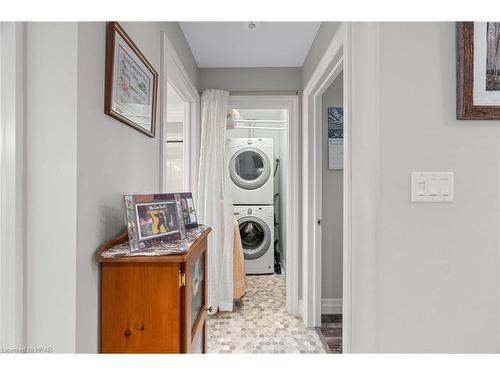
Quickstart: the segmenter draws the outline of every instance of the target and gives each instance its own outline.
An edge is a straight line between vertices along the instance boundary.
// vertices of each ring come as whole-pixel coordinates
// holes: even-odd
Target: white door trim
[[[303,268],[303,320],[308,327],[321,326],[321,229],[317,221],[321,220],[322,194],[321,188],[322,158],[322,113],[322,95],[339,74],[343,74],[344,86],[343,90],[344,102],[344,145],[343,220],[343,344],[344,352],[350,352],[351,317],[351,154],[350,95],[351,91],[350,44],[350,23],[342,23],[337,31],[324,55],[304,89],[303,98],[303,131],[302,144],[303,166],[303,187],[302,191],[303,221],[302,264]]]
[[[195,85],[190,78],[167,35],[163,32],[162,37],[161,87],[160,90],[161,110],[160,115],[161,133],[160,138],[161,142],[160,151],[161,156],[160,187],[161,191],[165,191],[167,186],[166,181],[167,177],[165,172],[167,163],[166,148],[166,135],[167,113],[166,99],[167,93],[167,83],[169,83],[186,103],[184,122],[188,126],[184,126],[184,163],[189,172],[185,177],[184,183],[187,190],[193,192],[195,201],[197,197],[197,185],[199,161],[200,133],[200,96]]]
[[[298,95],[231,95],[229,101],[229,108],[267,109],[288,109],[289,117],[287,132],[287,146],[288,150],[287,171],[287,177],[284,194],[285,198],[284,213],[288,219],[285,231],[285,235],[287,247],[286,252],[286,302],[288,314],[299,315],[299,219],[299,205],[297,204],[299,197],[300,186],[299,179],[299,140],[300,136],[298,106],[299,107]]]
[[[24,24],[11,22],[0,23],[0,158],[0,257],[0,346],[14,348],[23,346],[24,340],[24,258],[25,246],[23,233],[25,228],[24,165],[23,153],[24,133],[23,101],[24,59]]]

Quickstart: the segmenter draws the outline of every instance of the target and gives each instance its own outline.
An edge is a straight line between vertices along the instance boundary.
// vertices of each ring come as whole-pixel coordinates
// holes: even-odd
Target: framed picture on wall
[[[127,226],[131,251],[139,251],[159,242],[168,242],[174,240],[179,240],[185,238],[185,229],[184,222],[180,208],[180,204],[176,198],[175,194],[149,194],[145,195],[128,195],[124,197],[126,210]]]
[[[328,165],[330,170],[343,170],[343,107],[328,107],[328,161],[329,161]]]
[[[500,22],[457,22],[457,119],[470,120],[500,120]]]
[[[143,54],[127,34],[118,22],[108,22],[106,36],[105,92],[105,113],[151,137],[155,137],[157,96],[158,74]]]

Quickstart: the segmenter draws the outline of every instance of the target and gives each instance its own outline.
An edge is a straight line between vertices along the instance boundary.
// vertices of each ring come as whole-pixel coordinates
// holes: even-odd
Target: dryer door
[[[249,260],[258,258],[265,254],[268,251],[271,244],[271,232],[269,226],[264,221],[257,217],[248,216],[238,220],[239,227],[243,248],[244,258]]]
[[[240,150],[233,155],[229,164],[230,176],[233,182],[239,187],[246,190],[254,190],[264,185],[268,180],[271,174],[272,166],[268,157],[259,149],[251,147],[247,147]]]

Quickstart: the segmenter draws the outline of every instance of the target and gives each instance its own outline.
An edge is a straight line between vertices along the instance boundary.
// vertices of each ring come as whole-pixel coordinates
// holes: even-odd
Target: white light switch
[[[411,172],[411,202],[421,203],[422,202],[432,202],[436,203],[445,202],[452,202],[454,199],[454,176],[453,172]]]

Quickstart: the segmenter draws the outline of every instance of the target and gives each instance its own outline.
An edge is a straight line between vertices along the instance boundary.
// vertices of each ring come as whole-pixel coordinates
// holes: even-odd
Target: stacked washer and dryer
[[[268,274],[274,272],[274,165],[273,138],[229,138],[227,142],[227,147],[229,167],[229,172],[232,188],[234,207],[234,213],[238,221],[244,254],[245,264],[245,270],[247,274]]]

